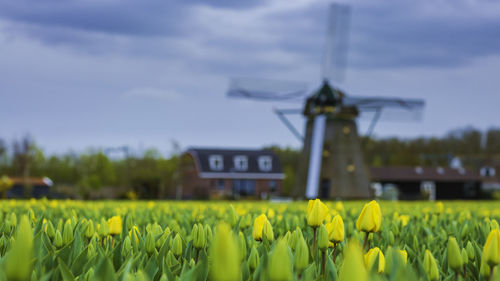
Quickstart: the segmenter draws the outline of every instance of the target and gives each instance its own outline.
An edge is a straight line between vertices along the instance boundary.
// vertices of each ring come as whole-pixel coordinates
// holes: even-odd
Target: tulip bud
[[[262,241],[262,234],[264,226],[268,220],[264,213],[260,215],[254,221],[254,223],[252,231],[252,236],[254,240],[258,241]]]
[[[145,249],[148,254],[152,254],[154,252],[155,248],[155,243],[153,235],[151,232],[148,232],[146,238],[145,245]]]
[[[67,220],[64,226],[63,232],[62,235],[63,240],[63,244],[66,245],[70,244],[73,240],[74,238],[72,225],[70,220]]]
[[[468,258],[471,260],[469,261],[473,261],[475,257],[475,251],[473,246],[471,242],[469,241],[468,240],[466,247]]]
[[[265,236],[268,241],[272,242],[274,239],[274,234],[272,226],[268,220],[267,219],[264,225],[263,230],[263,232],[262,230],[264,236]]]
[[[91,220],[89,220],[87,224],[87,226],[85,232],[85,236],[90,239],[93,235],[95,231],[94,232],[94,228],[93,221]]]
[[[182,240],[179,234],[177,233],[172,243],[172,251],[175,256],[178,257],[182,254],[183,248],[182,244]]]
[[[325,225],[322,224],[319,228],[318,239],[318,248],[322,251],[326,251],[326,250],[328,247],[329,243],[328,236],[328,232],[325,226]]]
[[[118,235],[121,233],[122,229],[122,220],[120,216],[114,216],[107,221],[107,225],[109,230],[109,234],[114,235]]]
[[[379,204],[374,200],[366,204],[365,204],[360,214],[356,223],[356,228],[361,231],[368,232],[376,232],[380,229],[382,218],[382,216]]]
[[[240,280],[240,276],[241,272],[240,267],[240,260],[234,257],[240,257],[238,246],[235,238],[229,226],[223,223],[218,225],[216,229],[214,238],[211,244],[209,253],[211,262],[210,267],[210,272],[211,280],[217,281],[234,280]]]
[[[139,243],[140,230],[139,232],[139,230],[135,224],[129,232],[129,235],[131,239],[132,244],[134,247],[134,248],[138,247]]]
[[[497,229],[497,230],[499,229],[499,225],[497,221],[494,219],[493,218],[490,222],[490,229]]]
[[[314,228],[319,227],[323,222],[328,213],[328,207],[323,203],[322,203],[320,199],[316,199],[314,200],[309,200],[307,210],[307,221],[308,225]]]
[[[486,242],[483,249],[482,260],[483,261],[487,263],[490,267],[494,267],[500,263],[500,230],[496,229],[495,229],[490,232],[490,233],[487,238]]]
[[[202,225],[196,225],[196,223],[193,227],[193,246],[198,249],[201,249],[205,247],[206,240],[205,237],[205,233],[204,229]]]
[[[351,240],[348,244],[345,252],[345,256],[343,264],[340,270],[339,281],[368,281],[368,275],[366,270],[364,264],[361,247],[359,245],[355,240]]]
[[[384,271],[385,265],[385,259],[383,254],[381,250],[377,247],[371,249],[364,255],[365,264],[368,270],[372,270],[370,269],[374,266],[377,266],[377,269],[378,273],[382,273]],[[377,259],[378,257],[378,263],[379,264],[375,265],[375,262]]]
[[[48,221],[47,224],[46,232],[49,238],[53,239],[55,234],[55,230],[53,225],[51,221]]]
[[[269,281],[283,281],[292,280],[292,270],[290,257],[289,250],[288,246],[286,242],[280,239],[272,252],[269,262],[268,268],[269,268]]]
[[[55,235],[54,242],[54,247],[55,245],[58,249],[59,248],[63,246],[63,239],[60,231],[58,230],[57,230]]]
[[[486,262],[482,261],[481,260],[480,269],[480,275],[487,281],[490,276],[490,268]]]
[[[423,264],[425,272],[426,272],[427,276],[430,281],[437,281],[439,278],[439,270],[436,262],[432,254],[429,250],[426,250],[425,253]]]
[[[307,244],[304,238],[299,236],[296,244],[296,248],[294,258],[294,265],[298,272],[302,272],[309,264],[309,252]]]
[[[213,235],[211,227],[207,224],[205,224],[205,231],[207,243],[211,242],[211,241],[213,237]]]
[[[467,264],[469,260],[467,252],[465,248],[462,248],[461,252],[462,260],[464,264]]]
[[[242,232],[240,230],[238,238],[239,249],[240,249],[241,260],[244,260],[246,258],[247,252],[246,240]]]
[[[127,256],[131,253],[133,249],[130,238],[131,237],[127,236],[126,237],[123,244],[122,249],[122,256],[126,257]]]
[[[259,255],[257,249],[253,246],[250,252],[249,259],[248,257],[248,262],[249,268],[253,271],[256,269],[259,264]]]
[[[333,218],[332,222],[326,225],[328,232],[328,237],[331,242],[335,243],[339,243],[343,241],[345,232],[344,229],[344,224],[341,215],[337,215]]]
[[[462,269],[463,263],[460,247],[459,247],[457,242],[455,238],[453,237],[449,237],[448,244],[447,252],[448,266],[454,270],[454,271],[458,271]]]
[[[156,240],[155,245],[157,249],[161,248],[167,239],[170,233],[170,231],[168,227],[167,228],[160,237]],[[203,227],[202,230],[203,232]]]
[[[395,239],[394,235],[392,231],[389,231],[389,245],[393,245],[395,240]]]
[[[4,266],[6,280],[27,280],[31,276],[33,252],[33,231],[31,228],[29,220],[27,216],[23,215],[20,220],[19,224],[17,227],[15,239],[5,257],[3,262],[5,267]]]
[[[238,215],[236,211],[232,205],[230,205],[230,208],[229,208],[227,220],[231,227],[233,228],[236,224],[238,220]]]
[[[167,256],[165,260],[166,263],[169,268],[170,268],[176,265],[177,263],[178,265],[178,262],[174,255],[171,251],[168,251]]]
[[[107,236],[109,233],[108,224],[107,226],[107,221],[103,218],[102,217],[100,224],[98,226],[98,234],[102,237]]]

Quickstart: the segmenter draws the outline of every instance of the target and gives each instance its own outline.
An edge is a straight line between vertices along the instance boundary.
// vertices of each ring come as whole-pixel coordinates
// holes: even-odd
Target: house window
[[[255,195],[256,189],[256,184],[255,180],[240,179],[236,179],[232,181],[232,186],[234,194],[236,194],[240,196],[250,196]]]
[[[215,171],[219,171],[223,170],[223,159],[222,155],[210,155],[209,158],[209,163],[210,169]]]
[[[248,168],[248,160],[247,156],[242,155],[238,155],[234,157],[234,166],[236,170],[241,171],[246,171]]]
[[[273,180],[270,180],[269,183],[269,188],[270,192],[274,193],[275,192],[277,191],[277,181]]]
[[[220,190],[224,190],[225,188],[225,183],[224,179],[221,179],[217,180],[217,188]]]
[[[258,158],[258,162],[259,168],[262,172],[263,171],[267,172],[272,170],[272,157],[270,156],[261,156]]]

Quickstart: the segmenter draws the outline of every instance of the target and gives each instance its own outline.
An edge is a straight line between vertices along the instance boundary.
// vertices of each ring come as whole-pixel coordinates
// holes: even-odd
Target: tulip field
[[[0,201],[0,281],[53,280],[155,280],[195,280],[232,281],[263,280],[274,281],[297,280],[343,280],[347,281],[386,280],[500,280],[500,229],[500,203],[491,201],[451,202],[405,202],[365,201],[345,202],[312,200],[308,202],[292,202],[288,203],[229,201],[187,202],[99,201],[93,202],[75,201],[11,200]]]

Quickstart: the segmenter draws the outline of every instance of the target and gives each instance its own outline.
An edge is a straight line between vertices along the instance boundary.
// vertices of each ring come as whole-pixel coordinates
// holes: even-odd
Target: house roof
[[[479,181],[480,177],[478,173],[463,168],[457,169],[445,167],[414,167],[405,166],[401,167],[371,167],[370,172],[372,181],[449,181],[447,182],[456,181]]]
[[[191,154],[195,160],[200,178],[236,178],[269,179],[283,179],[284,175],[282,172],[280,160],[276,154],[269,150],[236,149],[208,148],[189,148],[186,153]],[[211,169],[209,161],[210,155],[220,155],[223,160],[223,166],[221,170],[217,170]],[[235,156],[247,156],[248,166],[246,170],[237,170],[235,166]],[[258,160],[260,156],[269,156],[271,160],[271,169],[268,171],[264,171],[260,169]]]
[[[10,178],[12,181],[13,185],[24,185],[25,183],[30,185],[37,186],[52,186],[53,184],[51,180],[47,177],[39,178],[28,178],[27,182],[26,180],[25,182],[25,178],[19,177],[13,177],[15,178]]]

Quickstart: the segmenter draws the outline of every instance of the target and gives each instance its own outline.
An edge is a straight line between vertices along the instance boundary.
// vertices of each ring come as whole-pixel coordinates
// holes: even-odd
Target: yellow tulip
[[[257,241],[262,241],[262,237],[263,229],[267,222],[268,221],[266,215],[264,214],[259,215],[254,221],[252,232],[253,239]]]
[[[365,204],[361,212],[356,223],[356,226],[358,230],[366,232],[376,232],[380,229],[382,218],[382,216],[379,204],[374,200],[366,204]]]
[[[329,240],[334,243],[339,243],[343,241],[344,239],[344,224],[341,216],[340,215],[336,215],[333,219],[331,223],[326,224],[326,226],[328,233]]]
[[[406,263],[407,265],[407,257],[408,255],[406,250],[398,250],[398,252],[400,255],[405,265]]]
[[[494,267],[500,263],[500,230],[497,229],[493,229],[488,236],[485,244],[483,249],[483,253],[482,260],[487,263],[490,267]]]
[[[316,199],[314,200],[309,200],[307,210],[307,221],[308,225],[315,228],[320,226],[323,222],[329,211],[327,206],[323,203],[322,203],[320,199]]]
[[[385,259],[383,254],[381,250],[377,247],[370,249],[364,256],[365,264],[368,270],[369,270],[373,267],[375,262],[378,256],[378,264],[377,269],[378,273],[382,273],[384,271],[385,265]]]
[[[120,216],[114,216],[108,220],[107,223],[108,224],[109,234],[114,235],[118,235],[121,233],[122,229],[122,220]]]
[[[363,259],[361,247],[359,245],[355,240],[351,240],[348,244],[345,252],[345,256],[344,261],[340,270],[339,279],[341,281],[368,281],[368,275],[364,266],[363,265]]]
[[[233,234],[228,224],[223,223],[218,225],[216,229],[214,238],[209,250],[210,260],[210,272],[211,280],[217,281],[236,280],[241,280],[240,273],[241,275],[240,266],[240,259],[235,257],[240,257],[239,248],[236,238]]]
[[[436,208],[436,213],[440,214],[441,213],[442,213],[444,209],[444,205],[443,203],[439,201],[440,202],[438,202],[435,204]]]
[[[407,215],[402,215],[398,217],[398,219],[401,223],[401,224],[403,227],[407,225],[410,219],[411,218]]]

